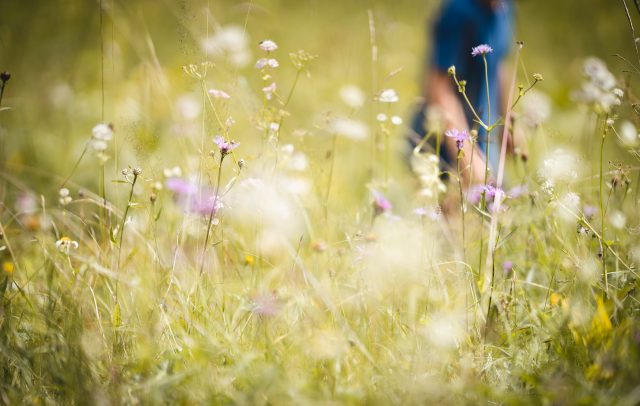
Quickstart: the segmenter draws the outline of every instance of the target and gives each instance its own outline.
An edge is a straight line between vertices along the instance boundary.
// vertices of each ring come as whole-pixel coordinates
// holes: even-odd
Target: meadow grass
[[[52,11],[43,3],[29,12],[17,5],[6,6],[10,27],[1,32],[3,62],[23,51],[26,59],[9,59],[0,97],[0,399],[3,404],[366,404],[637,404],[640,400],[640,336],[637,264],[640,260],[638,205],[640,144],[634,77],[640,70],[640,58],[633,52],[619,56],[619,69],[587,55],[572,55],[571,84],[558,83],[557,67],[517,46],[509,116],[506,120],[526,135],[530,159],[507,157],[497,175],[499,188],[464,189],[459,166],[448,169],[449,182],[442,180],[437,154],[430,149],[405,152],[410,106],[418,93],[423,20],[437,5],[417,16],[415,4],[290,4],[286,2],[124,2],[104,0],[94,3],[71,2],[61,8],[59,33],[51,34],[35,23]],[[429,118],[430,137],[442,136],[437,116]],[[31,33],[18,36],[17,25],[33,18]],[[500,123],[483,123],[495,137],[502,134]],[[622,3],[616,18],[627,24]],[[633,8],[626,10],[632,22],[638,18]]]

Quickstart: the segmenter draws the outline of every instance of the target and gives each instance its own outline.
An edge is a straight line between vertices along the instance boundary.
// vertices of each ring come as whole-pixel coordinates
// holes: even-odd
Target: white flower
[[[91,148],[98,152],[102,152],[106,150],[108,146],[108,142],[113,138],[113,130],[109,125],[101,123],[93,127],[92,132],[92,138],[89,144]]]
[[[208,92],[210,95],[217,99],[228,99],[231,97],[225,91],[217,89],[209,89]]]
[[[68,254],[71,249],[77,249],[79,246],[78,242],[70,239],[71,238],[66,237],[62,237],[58,240],[57,240],[55,244],[57,249],[63,252]]]
[[[337,134],[355,140],[361,140],[367,138],[369,134],[369,130],[365,123],[353,119],[342,117],[334,117],[329,124],[329,132]]]
[[[562,149],[563,148],[558,148],[546,155],[538,171],[539,176],[540,176],[549,183],[549,186],[553,187],[558,181],[565,182],[570,182],[575,180],[579,177],[582,167],[579,157],[574,152]]]
[[[186,120],[192,120],[196,118],[200,115],[202,109],[201,104],[193,95],[189,94],[184,94],[179,97],[176,101],[176,108],[180,116]]]
[[[358,87],[354,85],[344,85],[340,90],[340,96],[347,106],[355,109],[363,106],[366,99],[364,92]]]
[[[618,135],[619,135],[619,139],[623,146],[628,147],[635,147],[638,143],[639,139],[639,135],[635,126],[629,121],[625,121],[621,123],[620,128]]]
[[[209,55],[220,57],[226,57],[229,62],[234,66],[241,68],[250,63],[251,59],[251,54],[248,48],[249,40],[242,26],[234,25],[220,27],[212,36],[202,40],[202,46],[205,52]]]
[[[378,101],[384,103],[394,103],[399,101],[399,97],[394,89],[386,89],[382,91],[378,97]]]
[[[109,125],[101,123],[93,127],[92,132],[94,140],[95,139],[105,141],[110,141],[113,137],[113,131],[111,127]]]
[[[391,120],[392,124],[396,125],[397,126],[401,125],[403,122],[402,118],[396,115],[397,116],[392,116]]]
[[[551,114],[551,102],[549,97],[544,93],[534,90],[530,90],[522,101],[522,116],[525,123],[532,127],[536,127],[548,120]]]
[[[618,210],[613,210],[609,215],[609,219],[611,223],[612,226],[616,229],[620,230],[624,228],[626,224],[626,216],[622,212]]]
[[[259,43],[259,46],[263,51],[270,52],[277,50],[278,48],[277,44],[274,41],[270,40],[264,40]]]
[[[256,63],[255,67],[256,69],[261,70],[267,67],[271,68],[275,68],[279,67],[279,63],[276,59],[272,58],[260,58]]]
[[[271,100],[272,97],[275,92],[277,87],[275,82],[274,82],[269,85],[263,88],[262,90],[264,93],[267,100]]]
[[[380,122],[384,122],[387,121],[387,115],[383,113],[380,113],[376,115],[376,120]]]
[[[163,171],[164,176],[168,178],[175,177],[180,177],[182,176],[182,172],[180,167],[179,166],[175,166],[172,168],[165,168]]]
[[[70,191],[66,188],[62,187],[59,191],[59,201],[60,205],[65,206],[72,202],[72,198],[70,195]]]

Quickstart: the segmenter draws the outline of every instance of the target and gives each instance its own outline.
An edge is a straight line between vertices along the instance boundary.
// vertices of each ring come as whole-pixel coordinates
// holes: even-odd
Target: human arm
[[[427,74],[425,78],[424,89],[424,96],[430,106],[435,106],[443,112],[446,129],[455,129],[469,132],[469,127],[466,118],[463,106],[458,98],[457,91],[452,79],[445,73],[433,67]],[[463,145],[462,153],[460,157],[460,175],[465,186],[480,182],[484,179],[485,164],[483,154],[476,145],[465,142]],[[453,138],[447,137],[442,137],[442,145],[447,151],[450,156],[457,156],[458,152],[456,142]]]

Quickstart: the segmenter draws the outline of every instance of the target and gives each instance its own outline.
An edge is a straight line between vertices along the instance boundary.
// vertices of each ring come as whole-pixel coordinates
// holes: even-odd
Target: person
[[[483,183],[485,175],[485,147],[487,140],[486,131],[475,123],[473,113],[447,71],[454,65],[458,79],[466,81],[466,93],[476,112],[485,124],[494,124],[506,111],[508,84],[508,74],[504,64],[512,43],[513,3],[509,0],[445,0],[433,29],[433,50],[426,69],[423,84],[424,101],[413,118],[411,126],[413,133],[409,139],[414,148],[427,133],[425,123],[428,109],[435,108],[441,113],[445,129],[454,129],[468,132],[474,128],[478,130],[477,144],[464,143],[460,164],[463,183],[468,187],[472,183]],[[440,153],[441,161],[455,171],[458,150],[455,139],[439,135],[441,144]],[[491,133],[489,143],[489,166],[495,172],[498,166],[500,147],[499,140],[503,127],[495,127]],[[485,76],[485,66],[482,55],[472,55],[472,48],[484,43],[492,50],[484,55],[487,60],[487,74],[490,102],[487,97],[487,88]],[[509,141],[509,149],[513,151],[519,139]]]

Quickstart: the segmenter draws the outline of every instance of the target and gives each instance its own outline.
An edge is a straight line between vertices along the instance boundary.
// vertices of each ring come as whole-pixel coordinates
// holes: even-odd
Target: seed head
[[[143,170],[139,167],[135,167],[132,171],[132,172],[135,177],[140,176],[143,172]]]

